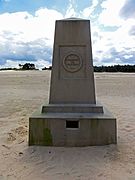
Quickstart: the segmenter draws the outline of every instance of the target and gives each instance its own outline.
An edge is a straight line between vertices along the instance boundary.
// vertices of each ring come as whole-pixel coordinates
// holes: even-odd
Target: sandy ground
[[[135,180],[135,74],[109,73],[103,73],[95,74],[95,79],[97,99],[111,111],[117,119],[118,131],[118,145],[113,145],[93,147],[69,148],[59,147],[28,147],[28,120],[30,115],[40,106],[46,101],[48,101],[49,91],[50,72],[48,71],[41,72],[37,71],[33,71],[31,72],[0,72],[0,180],[17,180],[15,179],[24,180],[99,180]]]

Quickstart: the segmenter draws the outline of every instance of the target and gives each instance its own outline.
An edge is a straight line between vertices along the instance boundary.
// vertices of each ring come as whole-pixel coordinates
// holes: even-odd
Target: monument
[[[92,49],[91,40],[90,25],[90,21],[81,19],[73,18],[61,20],[56,21],[54,42],[53,53],[52,70],[51,77],[50,92],[49,103],[42,106],[41,110],[32,115],[29,119],[29,145],[63,146],[81,146],[98,145],[115,144],[117,143],[117,139],[116,120],[102,105],[97,103],[95,95],[94,75],[93,70]]]

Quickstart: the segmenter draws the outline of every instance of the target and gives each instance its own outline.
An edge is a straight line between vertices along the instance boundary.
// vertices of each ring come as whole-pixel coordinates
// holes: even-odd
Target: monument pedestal
[[[30,117],[29,122],[29,145],[63,146],[79,146],[102,145],[117,143],[116,120],[102,105],[96,103],[95,92],[94,78],[92,56],[91,38],[90,31],[90,24],[89,20],[75,19],[67,19],[56,21],[54,45],[52,68],[51,80],[50,93],[49,104],[44,106],[37,112]]]
[[[101,105],[94,106],[90,105],[71,105],[66,105],[68,106],[60,105],[55,105],[44,106],[37,112],[30,117],[29,126],[29,145],[34,145],[57,146],[80,146],[101,145],[105,145],[115,143],[117,142],[116,133],[117,135],[116,128],[116,119],[104,108],[103,110]],[[104,112],[103,114],[102,109]]]

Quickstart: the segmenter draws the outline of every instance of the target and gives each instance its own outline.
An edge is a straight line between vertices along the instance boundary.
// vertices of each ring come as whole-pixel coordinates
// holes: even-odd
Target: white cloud
[[[51,64],[51,63],[47,61],[42,59],[38,59],[35,64],[35,61],[34,63],[36,67],[36,68],[41,69],[45,67],[49,67]]]
[[[0,25],[1,23],[0,29],[0,33],[4,31],[7,31],[11,33],[16,34],[17,41],[20,40],[24,41],[25,42],[38,39],[38,38],[45,37],[48,39],[52,40],[53,34],[54,32],[55,20],[63,18],[63,15],[55,10],[50,10],[46,8],[44,9],[39,9],[39,10],[35,12],[35,16],[33,16],[27,12],[6,13],[0,15]]]
[[[132,58],[134,56],[132,55],[125,55],[124,58],[127,59]]]
[[[93,0],[92,3],[92,5],[88,7],[87,7],[84,9],[83,9],[81,13],[84,18],[86,18],[90,17],[93,12],[98,4],[98,0]]]
[[[4,65],[0,65],[0,69],[3,68],[19,68],[19,64],[25,65],[23,64],[27,63],[31,63],[35,64],[36,68],[41,70],[41,69],[45,67],[48,67],[52,64],[46,60],[41,59],[37,59],[37,61],[32,61],[20,60],[22,61],[18,60],[14,61],[15,60],[6,60],[5,64]]]
[[[114,64],[122,64],[126,63],[133,64],[135,63],[135,48],[134,44],[135,40],[135,37],[133,33],[131,33],[131,30],[134,29],[135,20],[133,19],[128,19],[126,20],[121,18],[119,14],[120,14],[121,8],[124,6],[125,0],[114,1],[110,0],[105,0],[101,5],[103,9],[103,10],[99,16],[98,21],[100,23],[90,27],[92,27],[93,50],[93,55],[95,62],[96,65],[107,64],[105,65]],[[111,27],[109,31],[105,28],[107,27],[100,29],[101,25],[107,26],[108,28],[112,26],[117,26],[117,30],[112,30],[112,28]]]
[[[120,27],[115,31],[110,32],[104,31],[102,31],[97,27],[93,29],[92,30],[93,48],[93,55],[95,62],[96,65],[107,64],[105,65],[114,64],[122,64],[126,63],[133,64],[135,63],[135,48],[134,44],[135,40],[135,36],[131,36],[129,33],[130,28],[135,24],[135,20],[127,20],[129,21],[124,21],[123,25]]]
[[[53,42],[54,35],[55,21],[56,19],[60,19],[64,18],[62,14],[55,10],[44,8],[45,9],[40,9],[36,11],[34,16],[33,16],[27,12],[23,12],[9,13],[0,14],[0,25],[1,23],[0,30],[0,64],[6,63],[5,66],[6,66],[10,65],[13,60],[17,62],[17,59],[21,61],[21,59],[32,60],[36,60],[40,58],[41,59],[46,61],[46,60],[50,61]],[[17,63],[13,63],[15,67],[15,65]],[[8,60],[10,59],[11,61]]]
[[[123,21],[122,17],[121,19],[119,15],[121,9],[124,5],[126,0],[117,0],[119,1],[111,0],[105,0],[107,1],[103,1],[103,4],[102,2],[101,6],[103,9],[103,10],[99,17],[99,22],[104,25],[107,26],[121,26],[119,25],[123,24],[124,19]]]
[[[126,0],[126,1],[120,12],[120,16],[124,18],[125,19],[130,19],[128,18],[134,19],[135,15],[135,5],[134,0]]]
[[[5,64],[1,65],[0,64],[0,69],[3,68],[18,68],[19,67],[18,64],[20,64],[16,61],[10,60],[6,60]]]
[[[45,36],[47,38],[52,40],[53,42],[54,32],[55,24],[55,20],[58,20],[63,18],[63,15],[59,12],[55,10],[51,9],[43,8],[45,9],[41,9],[37,11],[36,10],[33,26],[34,26],[33,28],[36,28],[36,29],[34,29],[38,31],[35,32],[39,35],[38,36],[41,34]],[[39,27],[38,30],[37,29],[37,28],[35,27],[35,25]]]
[[[69,4],[65,14],[64,17],[64,18],[68,18],[77,16],[77,14],[75,10],[74,5],[75,4],[73,0],[69,0]]]
[[[99,1],[93,0],[91,6],[87,7],[80,12],[76,12],[75,0],[69,0],[69,4],[65,15],[57,11],[52,9],[42,8],[36,11],[34,16],[27,12],[5,13],[0,15],[0,61],[1,67],[16,67],[19,63],[23,64],[27,62],[34,63],[38,68],[42,68],[45,66],[49,66],[52,54],[52,48],[54,36],[54,28],[56,19],[61,19],[74,16],[88,19],[94,15],[95,10],[98,5]],[[119,15],[120,10],[126,0],[112,1],[114,0],[105,0],[101,5],[103,10],[99,16],[98,22],[91,24],[92,35],[93,49],[93,53],[94,61],[96,65],[109,64],[121,64],[125,62],[130,61],[135,62],[135,48],[134,44],[135,40],[134,31],[135,19],[122,19]],[[113,31],[101,30],[100,25],[102,24],[108,26],[117,26],[117,30]]]

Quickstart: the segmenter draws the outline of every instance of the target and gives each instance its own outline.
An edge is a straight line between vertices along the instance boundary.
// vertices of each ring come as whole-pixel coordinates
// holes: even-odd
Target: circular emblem
[[[79,71],[82,65],[82,60],[80,56],[74,53],[72,53],[68,54],[64,59],[63,62],[63,66],[66,71],[73,72]]]

